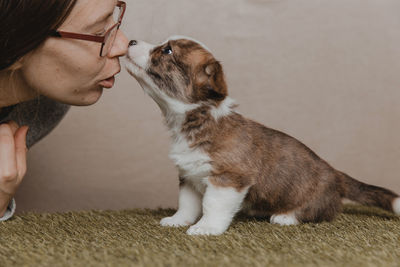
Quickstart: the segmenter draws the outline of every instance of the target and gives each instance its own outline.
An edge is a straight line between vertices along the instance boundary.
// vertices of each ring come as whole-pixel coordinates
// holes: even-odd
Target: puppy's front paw
[[[166,217],[161,220],[160,223],[161,226],[177,227],[186,226],[190,225],[190,222],[186,221],[183,219],[176,216],[171,216],[173,217]]]
[[[186,233],[190,235],[219,235],[223,233],[226,229],[212,226],[204,225],[196,225],[198,224],[191,226],[187,231]]]

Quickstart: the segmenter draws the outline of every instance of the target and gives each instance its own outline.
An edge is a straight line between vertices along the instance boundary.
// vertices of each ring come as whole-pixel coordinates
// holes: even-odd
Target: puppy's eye
[[[167,47],[163,48],[162,53],[165,54],[169,55],[173,53],[172,48],[168,45]]]

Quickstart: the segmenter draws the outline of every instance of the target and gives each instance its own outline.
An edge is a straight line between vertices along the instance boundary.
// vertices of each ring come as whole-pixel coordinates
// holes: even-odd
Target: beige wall
[[[400,1],[396,0],[206,0],[199,1],[175,0],[128,0],[128,9],[123,28],[130,39],[141,39],[152,42],[160,42],[170,35],[179,34],[191,36],[204,42],[224,64],[231,96],[240,104],[239,111],[251,118],[296,137],[306,144],[335,167],[363,181],[388,187],[400,193],[400,89]],[[177,172],[168,157],[169,137],[163,125],[160,112],[154,102],[144,94],[138,84],[124,70],[112,91],[105,91],[102,99],[95,105],[88,107],[74,107],[60,125],[45,139],[32,148],[29,154],[29,172],[17,194],[18,210],[60,211],[84,209],[117,209],[143,207],[176,207],[178,187]]]

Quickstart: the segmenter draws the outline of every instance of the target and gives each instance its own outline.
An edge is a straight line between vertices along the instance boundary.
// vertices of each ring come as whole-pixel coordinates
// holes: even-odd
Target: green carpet
[[[185,234],[186,228],[166,228],[159,226],[159,221],[162,217],[173,214],[174,210],[135,210],[113,211],[90,211],[49,214],[26,213],[15,217],[9,221],[0,223],[0,266],[358,266],[400,266],[400,218],[381,210],[347,205],[344,212],[333,223],[308,224],[297,226],[283,226],[272,225],[264,220],[238,216],[226,233],[220,236],[189,236]]]

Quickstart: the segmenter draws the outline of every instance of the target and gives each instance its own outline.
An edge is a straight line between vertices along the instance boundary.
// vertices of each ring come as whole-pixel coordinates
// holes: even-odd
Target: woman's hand
[[[26,140],[28,126],[19,127],[19,125],[15,122],[11,121],[7,123],[0,124],[0,218],[4,216],[10,201],[11,201],[26,172],[26,153],[27,155]]]

